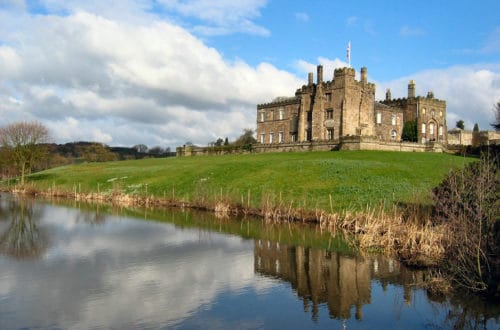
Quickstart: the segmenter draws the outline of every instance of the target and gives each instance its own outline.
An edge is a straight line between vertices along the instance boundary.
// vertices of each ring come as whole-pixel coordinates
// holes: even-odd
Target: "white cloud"
[[[422,36],[426,34],[426,32],[424,29],[416,27],[409,27],[408,25],[404,25],[406,26],[401,27],[399,34],[402,36],[406,37],[415,36]]]
[[[245,128],[254,126],[256,104],[293,91],[300,82],[295,76],[266,63],[253,67],[241,61],[230,62],[222,58],[218,51],[207,46],[183,28],[167,22],[154,21],[147,24],[114,20],[82,11],[65,17],[51,16],[24,16],[18,19],[27,22],[24,33],[16,35],[16,42],[0,47],[0,67],[7,73],[0,78],[0,99],[19,101],[0,104],[0,114],[17,113],[0,117],[0,126],[19,117],[39,120],[46,123],[63,125],[72,120],[79,121],[79,129],[53,129],[55,141],[103,139],[103,142],[115,145],[129,145],[144,143],[151,146],[166,143],[173,147],[188,141],[204,145],[219,136],[237,137]],[[0,22],[0,29],[8,28]]]
[[[322,57],[318,57],[317,64],[310,63],[306,61],[302,60],[298,60],[295,64],[295,66],[299,72],[301,72],[305,75],[311,71],[314,75],[314,82],[316,82],[317,76],[317,65],[320,64],[323,66],[323,80],[328,81],[333,79],[334,69],[340,68],[347,67],[348,63],[343,61],[338,58],[330,59]]]
[[[177,0],[160,0],[157,2],[166,9],[180,14],[188,18],[194,18],[204,23],[200,25],[194,24],[193,30],[198,33],[208,35],[216,35],[231,34],[236,32],[253,34],[263,36],[267,36],[271,34],[267,29],[254,23],[253,19],[260,17],[260,9],[267,5],[267,0],[241,0],[237,1],[231,0],[187,0],[183,1]]]
[[[308,22],[310,18],[309,15],[303,12],[298,12],[294,14],[295,18],[299,21],[304,22]]]

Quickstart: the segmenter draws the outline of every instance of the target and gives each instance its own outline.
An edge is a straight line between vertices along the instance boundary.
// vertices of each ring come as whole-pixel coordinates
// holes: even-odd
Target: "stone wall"
[[[373,137],[348,136],[339,140],[290,143],[272,144],[256,144],[249,147],[207,147],[185,146],[177,148],[177,156],[194,156],[213,155],[236,154],[259,153],[282,152],[328,151],[337,150],[370,150],[391,151],[414,152],[446,152],[447,148],[440,143],[436,142],[423,144],[419,143],[383,141]]]

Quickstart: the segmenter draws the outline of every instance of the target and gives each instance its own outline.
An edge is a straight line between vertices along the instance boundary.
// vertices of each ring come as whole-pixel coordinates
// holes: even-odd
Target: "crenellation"
[[[279,131],[287,132],[286,136],[282,136],[281,142],[275,140],[271,143],[304,143],[308,142],[317,143],[332,141],[340,141],[345,138],[364,137],[372,139],[381,143],[400,142],[402,138],[403,126],[406,121],[415,121],[418,128],[418,143],[437,142],[446,143],[446,102],[435,98],[431,91],[424,97],[416,95],[416,84],[412,79],[408,85],[408,97],[393,99],[389,89],[384,100],[376,102],[375,97],[376,85],[368,80],[367,67],[361,68],[360,81],[355,79],[355,69],[346,67],[334,69],[333,79],[329,81],[323,81],[323,66],[319,65],[317,69],[317,82],[314,84],[312,73],[308,74],[308,84],[297,89],[294,97],[276,100],[272,102],[258,105],[257,109],[262,119],[262,112],[276,113],[278,107],[286,107],[287,119],[277,120],[270,115],[264,120],[257,121],[257,133],[259,137]],[[264,137],[263,141],[270,141]]]

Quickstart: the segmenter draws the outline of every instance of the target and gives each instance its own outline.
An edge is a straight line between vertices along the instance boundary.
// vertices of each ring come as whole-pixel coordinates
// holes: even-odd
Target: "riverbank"
[[[316,222],[323,229],[336,233],[343,233],[352,237],[351,245],[361,251],[379,251],[394,255],[408,265],[420,267],[433,267],[440,264],[445,256],[446,247],[450,244],[451,230],[446,222],[436,223],[432,221],[430,191],[439,184],[450,170],[461,168],[475,159],[442,154],[432,154],[358,151],[354,152],[327,152],[291,153],[204,157],[173,159],[152,159],[133,161],[81,164],[53,169],[31,175],[28,186],[16,187],[14,183],[7,185],[12,192],[43,196],[50,198],[65,198],[81,201],[116,204],[121,206],[170,207],[192,208],[215,212],[220,218],[235,215],[257,216],[269,222]]]

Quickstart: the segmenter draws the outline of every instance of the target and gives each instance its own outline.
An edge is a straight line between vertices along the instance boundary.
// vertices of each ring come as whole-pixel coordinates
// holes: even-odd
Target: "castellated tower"
[[[257,140],[262,144],[299,143],[310,142],[329,143],[333,146],[339,144],[348,137],[365,137],[383,142],[400,142],[405,121],[414,121],[418,129],[418,143],[424,143],[437,141],[446,144],[446,102],[435,98],[431,91],[426,97],[416,96],[416,85],[413,80],[408,83],[408,98],[393,99],[390,90],[387,90],[385,101],[375,102],[375,84],[368,82],[366,67],[361,68],[359,82],[355,77],[355,69],[346,67],[335,69],[332,80],[324,81],[322,65],[317,67],[315,82],[313,73],[308,74],[307,84],[298,89],[293,97],[277,97],[272,102],[257,105]]]

